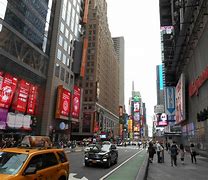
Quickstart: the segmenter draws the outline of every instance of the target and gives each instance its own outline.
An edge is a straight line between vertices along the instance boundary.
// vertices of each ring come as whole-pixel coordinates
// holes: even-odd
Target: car
[[[8,148],[4,148],[0,150],[0,179],[19,180],[45,179],[68,180],[69,174],[69,162],[63,149],[59,149],[55,147],[52,147],[49,138],[41,136],[35,137],[27,136],[29,137],[24,138],[22,142],[18,147]]]
[[[100,164],[108,168],[113,164],[117,164],[118,160],[118,152],[115,144],[104,144],[102,145],[98,144],[94,144],[93,148],[92,146],[89,151],[85,153],[84,160],[85,166],[89,166],[93,164]]]
[[[90,148],[94,147],[95,144],[91,144],[87,145],[84,149],[84,151],[85,153],[90,151]]]

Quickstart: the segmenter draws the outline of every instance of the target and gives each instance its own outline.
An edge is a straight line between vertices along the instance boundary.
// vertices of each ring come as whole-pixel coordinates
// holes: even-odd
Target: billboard
[[[28,101],[27,110],[27,114],[29,114],[34,115],[35,111],[36,104],[38,92],[38,86],[36,85],[31,84],[30,87]]]
[[[72,118],[79,119],[80,111],[81,94],[81,90],[78,86],[74,86],[72,101]]]
[[[176,89],[176,113],[175,111],[176,119],[176,124],[178,124],[185,120],[186,116],[185,118],[185,78],[184,74],[181,74],[181,76],[177,84]]]
[[[156,126],[159,127],[167,126],[168,124],[167,118],[167,114],[163,113],[161,114],[156,114],[157,123]]]
[[[16,93],[15,94],[15,98],[14,98],[12,106],[14,110],[24,113],[26,112],[26,109],[28,100],[30,85],[31,84],[26,81],[22,79],[22,80],[19,81]]]
[[[59,119],[63,119],[68,120],[68,119],[70,112],[70,108],[71,94],[68,89],[63,88],[63,85],[59,85],[58,88],[57,98],[56,111],[55,117]]]
[[[171,86],[167,87],[165,87],[165,111],[168,117],[168,122],[175,122],[175,103],[176,105],[175,98],[175,87]]]
[[[17,78],[10,75],[11,74],[6,73],[3,80],[0,90],[0,107],[5,108],[9,108],[11,104],[17,85],[17,81],[18,82]]]

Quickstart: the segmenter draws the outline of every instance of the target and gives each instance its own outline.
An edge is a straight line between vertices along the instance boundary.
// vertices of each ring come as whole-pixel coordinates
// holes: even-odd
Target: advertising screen
[[[15,94],[15,99],[14,97],[13,106],[12,104],[14,110],[24,113],[26,112],[27,101],[28,99],[30,84],[26,81],[24,80],[20,80],[18,84],[18,86],[17,90]]]
[[[12,99],[14,95],[15,89],[16,91],[17,82],[18,82],[17,78],[14,77],[7,73],[6,73],[4,77],[3,83],[2,84],[2,88],[0,90],[0,107],[5,108],[9,108],[10,104],[11,106]]]
[[[35,111],[35,108],[37,99],[38,91],[38,86],[32,84],[30,85],[29,94],[28,101],[27,110],[27,114],[34,115]]]
[[[74,87],[74,91],[72,99],[72,117],[78,119],[79,119],[80,111],[80,103],[81,93],[81,89],[79,87],[75,86]]]
[[[56,118],[64,119],[68,119],[68,118],[70,111],[70,107],[71,93],[61,85],[59,86],[58,87],[58,94],[57,99],[56,114]]]

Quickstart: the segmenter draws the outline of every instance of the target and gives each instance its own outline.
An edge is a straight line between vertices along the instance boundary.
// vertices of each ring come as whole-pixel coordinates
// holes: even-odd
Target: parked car
[[[18,180],[43,179],[68,180],[69,172],[69,162],[63,149],[53,148],[48,138],[40,136],[39,135],[36,139],[33,135],[23,139],[23,143],[18,146],[20,147],[10,148],[4,148],[0,150],[0,179],[8,180]]]
[[[100,164],[108,168],[113,164],[117,164],[118,158],[118,152],[116,147],[115,144],[105,144],[101,145],[97,144],[94,144],[94,146],[90,148],[90,150],[86,153],[85,154],[84,158],[85,166],[88,166],[94,164]]]

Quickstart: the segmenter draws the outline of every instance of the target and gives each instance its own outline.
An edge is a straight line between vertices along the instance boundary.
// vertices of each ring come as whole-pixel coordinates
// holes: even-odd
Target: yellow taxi
[[[20,146],[13,148],[5,148],[0,150],[0,179],[3,180],[68,180],[69,172],[69,162],[63,149],[54,148],[51,145],[50,139],[46,137],[40,136],[36,137],[28,136],[23,139],[22,143]]]

